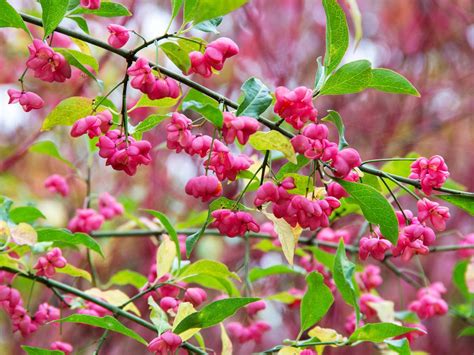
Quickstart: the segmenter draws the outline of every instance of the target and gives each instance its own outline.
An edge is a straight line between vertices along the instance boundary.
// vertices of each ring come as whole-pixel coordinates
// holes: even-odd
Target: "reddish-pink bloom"
[[[0,285],[0,307],[5,310],[8,314],[12,313],[16,306],[21,306],[23,303],[21,296],[18,290],[9,286]]]
[[[236,117],[233,113],[227,112],[223,113],[224,118],[222,130],[223,137],[225,142],[229,144],[233,143],[236,138],[241,145],[246,144],[248,140],[250,135],[254,134],[259,128],[259,124],[257,120],[251,117],[242,116]]]
[[[226,146],[215,139],[212,149],[210,160],[204,162],[204,166],[207,167],[214,172],[219,180],[227,179],[232,181],[235,180],[238,173],[243,170],[247,170],[253,162],[249,157],[244,154],[241,154],[237,156],[233,155]]]
[[[449,176],[448,168],[442,157],[438,155],[435,155],[428,159],[424,157],[418,158],[411,166],[411,173],[409,176],[410,178],[420,180],[421,188],[426,195],[430,195],[433,189],[442,187],[442,186]]]
[[[268,202],[276,202],[280,199],[279,194],[279,189],[277,185],[270,181],[268,181],[264,183],[257,189],[256,194],[256,196],[254,202],[255,206],[259,207]]]
[[[191,132],[192,125],[192,121],[182,114],[174,112],[171,118],[171,122],[167,126],[167,145],[168,149],[175,150],[178,154],[182,150],[189,146],[193,140],[193,136]]]
[[[128,41],[130,37],[129,30],[126,28],[120,25],[114,24],[110,24],[112,25],[107,26],[107,28],[110,34],[108,38],[108,42],[112,47],[116,48],[120,48],[124,46]]]
[[[206,301],[207,297],[207,293],[201,288],[196,287],[194,288],[188,288],[185,292],[184,297],[184,301],[192,303],[194,307],[198,307],[199,306],[204,302]]]
[[[53,350],[58,350],[64,352],[65,355],[71,355],[73,351],[73,347],[71,344],[64,342],[58,341],[56,341],[50,344],[50,349]]]
[[[245,307],[246,311],[249,316],[253,316],[266,308],[266,304],[265,301],[261,300],[249,304]]]
[[[308,348],[303,350],[298,354],[301,355],[317,355],[317,353],[313,350]]]
[[[260,231],[260,227],[250,214],[246,212],[239,211],[235,212],[227,209],[220,209],[212,212],[211,215],[215,220],[211,226],[217,228],[221,234],[231,237],[239,236],[243,236],[250,231],[258,233]]]
[[[104,217],[100,214],[94,210],[89,208],[87,209],[78,209],[75,216],[71,219],[68,225],[68,229],[75,233],[76,232],[80,232],[89,234],[93,231],[100,229],[104,221]]]
[[[131,86],[134,88],[146,93],[150,92],[153,88],[155,83],[155,78],[149,65],[147,59],[140,57],[136,61],[127,71],[128,75],[132,78],[131,81]]]
[[[36,270],[36,274],[39,276],[53,277],[56,272],[55,268],[63,268],[67,265],[67,261],[62,255],[62,251],[58,248],[54,248],[44,256],[40,257],[37,262],[33,268]]]
[[[203,158],[207,156],[209,152],[211,145],[215,144],[217,145],[222,143],[216,139],[214,139],[214,143],[212,143],[212,137],[205,135],[200,135],[192,136],[191,134],[191,141],[184,149],[186,153],[192,156],[196,154]]]
[[[322,228],[317,235],[317,240],[325,242],[335,243],[337,244],[342,239],[344,242],[344,244],[348,244],[350,242],[351,238],[351,234],[348,230],[342,229],[334,230],[331,228]],[[320,246],[320,248],[327,251],[334,252],[334,249],[329,248],[322,246]]]
[[[49,191],[54,193],[58,193],[65,197],[69,194],[69,186],[65,178],[60,175],[56,174],[53,174],[46,179],[44,183],[44,187],[48,189]]]
[[[308,228],[311,230],[316,230],[317,228],[329,226],[329,216],[333,210],[338,208],[340,204],[338,200],[332,197],[327,197],[322,200],[310,200],[300,195],[292,195],[289,203],[282,217],[292,226],[300,225],[303,228]],[[278,218],[277,214],[275,214]]]
[[[320,159],[326,161],[333,160],[338,152],[337,144],[329,141],[328,139],[328,128],[322,124],[310,124],[303,129],[302,133],[291,139],[291,142],[296,152],[304,155],[309,159]]]
[[[177,311],[179,306],[179,302],[176,298],[170,297],[163,297],[160,301],[159,305],[165,312],[169,312],[167,311],[172,310],[175,314]]]
[[[448,310],[448,306],[446,302],[440,296],[447,291],[444,286],[441,282],[436,282],[429,286],[421,289],[417,293],[417,299],[408,305],[408,309],[414,312],[416,312],[419,318],[424,319],[430,318],[437,315],[442,315],[446,314]]]
[[[361,289],[365,290],[367,292],[379,286],[384,282],[380,274],[381,271],[379,267],[375,265],[369,265],[365,267],[364,271],[356,274],[356,279]]]
[[[161,99],[166,97],[173,98],[178,98],[180,94],[180,89],[177,81],[168,77],[164,79],[159,78],[155,78],[153,86],[150,90],[146,92],[149,98],[153,100]]]
[[[113,313],[107,309],[92,302],[88,301],[87,301],[85,302],[84,303],[84,308],[79,309],[77,313],[80,314],[90,315],[98,317],[103,317],[107,315],[111,315]],[[106,300],[101,299],[104,301]]]
[[[122,204],[118,202],[113,196],[106,192],[100,195],[98,202],[99,213],[104,216],[105,220],[109,220],[115,217],[123,214],[124,208]]]
[[[418,210],[418,220],[422,223],[429,220],[433,226],[437,231],[444,231],[446,228],[446,222],[450,217],[449,208],[442,206],[438,203],[431,201],[425,197],[424,199],[418,200],[417,204]]]
[[[26,66],[34,71],[35,77],[48,82],[62,82],[71,77],[71,67],[62,54],[57,53],[45,43],[38,39],[35,39],[32,44],[28,46],[30,56],[26,62]]]
[[[87,8],[91,10],[99,9],[101,4],[101,0],[80,0],[80,5],[85,8]]]
[[[11,104],[15,103],[19,103],[22,107],[25,112],[28,112],[34,109],[41,109],[44,105],[44,101],[40,96],[35,93],[26,91],[22,91],[14,89],[8,89],[7,92],[10,98],[8,103]]]
[[[192,73],[196,73],[206,78],[210,77],[212,74],[212,69],[211,65],[207,62],[205,57],[203,53],[197,51],[189,52],[189,56],[191,65],[189,70],[187,73],[188,75]]]
[[[472,234],[465,235],[460,242],[459,245],[474,245],[474,233],[470,233]],[[474,249],[462,249],[458,251],[459,256],[463,258],[469,258],[474,255]]]
[[[274,108],[274,112],[284,119],[296,129],[301,129],[308,120],[315,121],[317,118],[318,111],[314,108],[312,100],[312,90],[308,88],[301,86],[292,91],[291,91],[285,87],[278,87],[275,92],[276,100]]]
[[[109,110],[105,110],[93,116],[88,116],[80,119],[75,122],[72,127],[70,133],[72,137],[78,137],[83,135],[87,133],[90,138],[97,137],[108,132],[112,123],[112,115]]]
[[[170,331],[166,331],[159,336],[155,338],[150,342],[148,346],[148,350],[158,355],[163,355],[174,354],[183,341],[179,336],[180,335],[175,334]]]
[[[43,325],[48,322],[54,321],[59,319],[60,317],[60,310],[57,308],[52,306],[47,303],[43,303],[39,305],[38,309],[33,318],[33,320],[38,326]],[[58,325],[58,322],[54,324]]]
[[[435,240],[435,232],[430,228],[421,224],[416,218],[413,218],[410,225],[403,228],[403,229],[399,236],[397,244],[392,250],[395,257],[402,255],[402,259],[406,261],[410,260],[413,255],[418,254],[425,255],[429,253],[429,247]]]
[[[9,313],[12,323],[13,332],[19,331],[23,337],[27,336],[37,330],[37,325],[33,322],[31,318],[28,314],[26,309],[19,305],[18,305]]]
[[[385,252],[392,247],[392,243],[388,240],[384,238],[378,230],[375,230],[374,233],[366,237],[361,238],[359,245],[359,255],[362,260],[366,260],[369,255],[370,255],[377,260],[382,261],[385,257]]]
[[[258,343],[261,342],[261,339],[265,332],[270,331],[271,327],[267,322],[263,321],[255,321],[246,326],[239,322],[231,322],[227,324],[226,328],[228,332],[231,337],[236,339],[240,343],[244,343],[252,340]]]
[[[199,176],[193,178],[188,181],[185,187],[185,192],[189,195],[191,195],[196,198],[201,198],[204,203],[215,197],[221,196],[222,192],[222,185],[220,181],[214,176]]]
[[[337,177],[344,178],[355,168],[359,166],[362,162],[359,153],[355,149],[351,148],[347,148],[338,152],[333,158],[331,165],[335,170],[335,174]]]

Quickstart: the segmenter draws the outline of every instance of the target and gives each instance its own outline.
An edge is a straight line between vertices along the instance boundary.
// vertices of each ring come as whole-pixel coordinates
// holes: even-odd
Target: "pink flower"
[[[331,228],[322,228],[317,235],[316,239],[320,241],[334,243],[338,244],[341,239],[343,240],[345,244],[349,243],[351,239],[351,235],[349,231],[344,229],[334,230]],[[334,249],[329,248],[322,246],[320,248],[327,251],[334,252]]]
[[[335,182],[330,182],[332,183],[329,183],[327,191],[328,196],[331,196],[336,198],[339,199],[346,197],[350,196],[349,195],[346,191],[339,183]]]
[[[413,255],[418,254],[425,255],[429,253],[429,247],[435,240],[435,232],[430,228],[421,224],[415,217],[409,226],[404,227],[400,235],[396,246],[392,250],[395,257],[402,255],[402,259],[406,261],[410,260]]]
[[[189,146],[193,140],[193,136],[191,132],[192,125],[192,121],[182,114],[174,112],[171,118],[171,122],[167,126],[167,145],[168,149],[175,150],[178,154],[182,150]]]
[[[26,309],[19,305],[17,305],[10,314],[11,320],[12,322],[13,332],[19,331],[24,337],[29,335],[37,330],[37,325],[33,322],[31,318],[28,314]]]
[[[112,47],[116,48],[120,48],[124,46],[128,41],[130,37],[129,30],[121,25],[112,24],[108,26],[107,27],[107,28],[110,34],[108,38],[108,42]]]
[[[291,199],[282,217],[293,227],[297,224],[304,228],[308,228],[311,230],[315,230],[320,227],[329,227],[329,220],[328,218],[332,211],[340,206],[340,202],[332,197],[327,197],[323,200],[310,200],[300,195],[292,195]]]
[[[48,82],[62,82],[71,77],[71,68],[69,64],[61,54],[57,53],[46,44],[39,39],[35,39],[32,44],[28,46],[30,56],[26,62],[26,66],[34,71],[35,77]]]
[[[113,196],[106,192],[100,195],[98,202],[99,213],[104,216],[105,220],[109,220],[117,216],[123,215],[124,210],[123,205],[116,200]]]
[[[179,346],[181,345],[182,341],[180,337],[170,331],[166,331],[159,336],[155,338],[149,343],[148,348],[149,351],[159,355],[166,355],[175,353]]]
[[[380,268],[375,265],[368,265],[364,270],[364,271],[356,274],[356,279],[361,289],[362,289],[368,292],[373,289],[379,286],[384,282],[380,274]]]
[[[186,74],[190,75],[188,74],[196,73],[206,78],[210,77],[212,74],[212,69],[211,65],[207,62],[205,57],[203,53],[197,51],[189,52],[189,56],[191,65],[189,70]]]
[[[62,251],[58,248],[54,248],[44,256],[40,257],[37,262],[33,268],[37,270],[36,275],[41,276],[52,277],[56,272],[55,268],[63,268],[67,265],[67,261],[62,255]]]
[[[284,87],[278,87],[275,92],[276,100],[274,111],[287,122],[292,125],[296,129],[301,129],[308,120],[315,121],[318,113],[316,109],[314,108],[312,100],[312,90],[308,88],[301,86],[292,91]]]
[[[264,183],[257,189],[256,196],[254,202],[255,206],[259,207],[268,202],[277,202],[279,199],[279,190],[277,185],[270,181],[268,181]]]
[[[179,305],[179,301],[176,299],[172,297],[163,297],[160,301],[159,305],[165,312],[169,312],[167,311],[171,310],[176,313],[178,309]]]
[[[351,334],[355,331],[356,327],[356,321],[357,321],[355,312],[353,313],[351,313],[346,319],[344,326],[345,331],[349,334]],[[363,326],[364,324],[364,323],[361,319],[359,322],[359,326]]]
[[[107,133],[109,129],[112,124],[112,114],[107,110],[101,112],[94,116],[88,116],[80,119],[75,122],[72,127],[70,133],[71,137],[78,137],[83,135],[87,133],[90,138],[98,137],[102,134]]]
[[[474,233],[470,233],[472,234],[465,235],[461,241],[460,241],[459,245],[474,245]],[[462,249],[458,251],[459,256],[463,258],[469,258],[474,255],[474,249]]]
[[[73,347],[71,344],[64,342],[58,341],[56,341],[50,344],[50,349],[53,350],[58,350],[64,352],[65,355],[71,355],[73,351]]]
[[[8,89],[7,92],[10,98],[8,103],[11,104],[15,103],[19,103],[22,107],[25,112],[28,112],[34,109],[41,109],[44,105],[44,101],[40,96],[35,93],[26,91],[22,91],[14,89]]]
[[[155,84],[155,78],[149,65],[147,59],[140,57],[127,71],[130,77],[132,77],[131,82],[132,87],[141,91],[145,93],[151,92]]]
[[[113,313],[107,309],[92,302],[88,301],[87,301],[85,302],[84,303],[84,308],[79,309],[76,313],[81,314],[90,315],[98,317],[103,317],[107,315],[111,315]],[[106,300],[101,299],[104,301]]]
[[[251,323],[247,326],[242,325],[240,322],[231,322],[227,324],[226,328],[229,334],[232,338],[236,338],[239,343],[245,343],[252,340],[257,343],[261,342],[261,339],[264,333],[270,330],[271,326],[267,322],[263,321],[256,321]]]
[[[221,196],[222,192],[222,186],[220,181],[214,176],[199,176],[193,178],[188,181],[185,187],[185,192],[189,195],[191,195],[196,198],[201,198],[204,203],[215,197]]]
[[[149,98],[153,100],[161,99],[167,97],[171,98],[175,98],[179,97],[180,93],[180,89],[178,83],[173,79],[168,77],[164,79],[157,79],[156,77],[153,86],[150,90],[146,92]]]
[[[241,154],[238,156],[233,155],[226,146],[219,141],[215,140],[213,146],[211,155],[210,160],[204,162],[204,166],[207,167],[214,172],[219,180],[227,179],[232,181],[236,179],[238,173],[243,170],[247,170],[253,162],[249,157],[244,154]]]
[[[429,219],[431,223],[437,231],[444,231],[446,227],[446,220],[450,219],[449,207],[440,206],[440,204],[432,201],[426,198],[422,199],[423,200],[418,200],[417,204],[418,210],[418,220],[422,223]]]
[[[328,139],[328,128],[322,124],[310,124],[304,128],[301,134],[291,139],[291,142],[296,152],[304,155],[309,159],[320,159],[326,161],[333,160],[338,152],[337,144],[329,141]]]
[[[99,9],[100,7],[101,1],[99,0],[80,0],[80,5],[85,8],[87,8],[91,10]]]
[[[229,144],[233,143],[237,137],[238,142],[243,145],[247,143],[249,136],[255,133],[259,129],[259,124],[257,120],[251,117],[241,116],[242,117],[237,117],[233,114],[229,112],[223,112],[224,120],[222,130],[223,137],[225,142]]]
[[[245,307],[246,311],[249,316],[253,316],[266,308],[266,304],[265,301],[261,300],[249,304]]]
[[[80,232],[89,234],[93,231],[100,229],[104,221],[104,217],[100,214],[94,210],[89,208],[87,209],[78,209],[75,216],[71,219],[68,225],[68,229],[73,233]]]
[[[442,315],[446,314],[448,310],[448,306],[446,302],[440,296],[447,291],[446,290],[443,284],[438,281],[430,286],[420,289],[417,293],[417,299],[413,301],[408,305],[408,309],[412,311],[417,313],[418,317],[422,319],[425,319],[433,317],[437,315]]]
[[[392,243],[383,237],[378,230],[375,230],[374,233],[366,237],[361,238],[359,245],[359,255],[360,259],[365,260],[370,255],[377,260],[382,261],[385,257],[385,252],[392,247]]]
[[[184,301],[192,303],[194,307],[197,307],[201,305],[207,299],[207,295],[205,291],[201,288],[196,287],[194,288],[188,288],[185,292],[184,297]]]
[[[317,353],[313,350],[308,348],[303,350],[298,354],[301,355],[317,355]]]
[[[215,220],[211,226],[217,228],[221,234],[227,235],[228,237],[243,236],[250,231],[257,233],[260,231],[260,227],[250,214],[246,212],[239,211],[235,212],[227,209],[220,209],[212,212],[211,215]]]
[[[347,148],[340,151],[334,156],[331,166],[336,170],[335,173],[336,177],[344,178],[355,168],[359,166],[362,162],[359,153],[355,149],[351,148]]]
[[[46,179],[44,183],[44,187],[48,189],[49,191],[54,193],[58,193],[65,197],[69,194],[69,186],[65,178],[60,175],[56,174],[53,174]]]
[[[200,135],[192,136],[191,134],[191,142],[184,148],[186,153],[192,156],[196,154],[203,158],[207,156],[209,152],[212,142],[212,137],[205,135]],[[216,139],[215,139],[213,144],[223,144]]]
[[[39,305],[38,309],[33,318],[33,321],[39,326],[51,321],[58,320],[60,317],[60,312],[58,308],[52,306],[47,303],[43,303]]]
[[[0,285],[0,307],[6,311],[10,315],[14,311],[15,307],[20,306],[24,303],[23,302],[19,291],[9,286]]]
[[[420,180],[421,188],[426,195],[430,195],[433,189],[442,187],[442,186],[449,176],[448,168],[442,157],[438,155],[435,155],[428,159],[424,157],[418,158],[411,166],[411,173],[409,176],[410,178]]]

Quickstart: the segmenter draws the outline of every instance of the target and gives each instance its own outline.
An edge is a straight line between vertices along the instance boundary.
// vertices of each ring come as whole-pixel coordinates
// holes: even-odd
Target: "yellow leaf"
[[[5,237],[7,239],[11,236],[10,229],[5,221],[0,221],[0,235],[1,237]]]
[[[466,278],[466,284],[468,289],[470,293],[474,293],[474,259],[471,259],[471,262],[468,264],[465,276]]]
[[[333,329],[329,328],[324,328],[317,326],[309,330],[308,334],[310,337],[314,337],[318,338],[321,342],[335,342],[339,341],[342,342],[346,340],[346,338]],[[322,354],[325,347],[324,345],[320,345],[315,347],[318,354]]]
[[[281,348],[277,354],[280,355],[293,355],[300,354],[301,350],[297,348],[287,346],[282,348]]]
[[[191,303],[187,302],[183,302],[179,304],[178,310],[175,318],[173,322],[172,330],[174,331],[180,322],[189,315],[196,312],[196,311]],[[191,328],[179,334],[179,335],[184,342],[193,336],[200,331],[200,328]]]
[[[60,273],[66,274],[70,276],[77,277],[81,277],[91,282],[91,277],[90,273],[85,270],[76,267],[70,264],[68,264],[63,268],[56,268],[56,271]]]
[[[121,306],[125,303],[129,301],[130,298],[123,292],[120,290],[111,290],[103,291],[97,288],[92,288],[84,292],[92,296],[101,298],[105,300],[109,303],[115,306]],[[129,303],[128,305],[123,308],[123,310],[132,312],[140,316],[141,314],[137,307],[133,303]]]
[[[92,54],[89,45],[85,42],[81,40],[71,37],[70,37],[72,41],[76,44],[80,51],[90,56],[92,56]]]
[[[176,256],[176,248],[174,243],[168,235],[163,235],[161,243],[157,251],[156,257],[157,275],[157,279],[170,272],[174,260]]]
[[[21,223],[11,228],[11,234],[14,241],[19,245],[34,245],[37,241],[37,233],[31,225],[25,223]]]
[[[282,249],[286,259],[290,265],[293,265],[294,254],[298,239],[302,231],[302,228],[298,226],[294,228],[289,225],[284,219],[280,219],[276,217],[271,213],[265,211],[261,211],[269,220],[273,222],[275,230],[282,245]]]
[[[395,318],[394,303],[391,301],[382,301],[380,302],[368,302],[368,305],[374,310],[375,310],[381,322],[398,323],[396,322],[395,322]]]
[[[274,130],[267,132],[257,132],[250,136],[249,142],[251,146],[258,150],[262,151],[269,150],[276,150],[282,152],[288,161],[294,164],[297,164],[296,155],[293,147],[289,139],[279,132]]]
[[[233,348],[232,343],[227,333],[223,324],[221,322],[220,326],[221,330],[221,334],[222,350],[221,355],[232,355],[233,352]]]

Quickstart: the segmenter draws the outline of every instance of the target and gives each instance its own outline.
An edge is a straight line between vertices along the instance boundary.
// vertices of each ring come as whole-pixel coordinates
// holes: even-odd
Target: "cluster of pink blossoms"
[[[250,304],[245,307],[245,310],[249,318],[249,322],[246,326],[240,322],[231,322],[226,325],[226,328],[230,336],[236,339],[240,344],[245,343],[253,340],[258,344],[261,340],[261,339],[265,332],[269,331],[271,327],[267,322],[259,320],[254,319],[254,316],[259,312],[265,309],[266,305],[264,301],[260,300]]]
[[[324,282],[329,289],[333,292],[337,291],[336,290],[336,286],[334,281],[330,272],[324,265],[320,263],[311,255],[307,254],[300,258],[299,263],[305,270],[309,273],[316,271],[323,276]]]
[[[275,89],[276,102],[273,110],[288,123],[298,130],[302,128],[307,121],[317,121],[318,110],[313,106],[312,97],[313,94],[311,89],[301,86],[292,91],[291,91],[285,87],[279,87]]]
[[[433,188],[440,188],[445,182],[449,176],[448,168],[442,156],[436,155],[428,159],[424,157],[418,158],[411,166],[411,173],[408,178],[416,179],[420,181],[421,188],[424,193],[429,196],[432,192]]]
[[[76,121],[73,125],[69,134],[73,137],[79,137],[87,133],[90,139],[101,136],[102,134],[106,134],[109,130],[112,124],[112,115],[109,110],[105,110],[95,115],[87,116]]]
[[[32,44],[28,46],[30,55],[26,63],[27,68],[32,69],[35,77],[48,82],[62,82],[71,77],[71,67],[62,54],[56,52],[44,42],[38,39],[34,39]]]
[[[164,78],[155,77],[149,64],[145,58],[139,58],[127,71],[128,75],[132,77],[131,84],[132,87],[144,93],[152,100],[161,99],[166,97],[175,98],[179,97],[180,93],[180,89],[178,84],[175,80],[168,77]]]
[[[442,299],[442,294],[446,293],[446,289],[441,282],[435,282],[429,286],[421,289],[417,293],[417,299],[408,305],[408,309],[414,312],[416,312],[419,318],[424,319],[430,318],[436,315],[442,315],[446,314],[448,310],[448,306],[446,302]]]
[[[350,242],[352,237],[351,232],[343,228],[335,230],[331,228],[322,228],[318,233],[316,237],[317,240],[323,242],[335,243],[336,245],[342,239],[346,245]],[[334,252],[334,249],[322,245],[318,248],[330,252]]]
[[[208,43],[204,52],[204,53],[197,51],[190,52],[189,55],[191,66],[187,74],[196,73],[207,78],[211,76],[214,70],[219,71],[223,68],[225,61],[229,58],[238,54],[240,49],[238,47],[230,38],[222,37],[212,42]]]
[[[253,232],[257,233],[261,230],[259,226],[250,213],[245,212],[241,211],[234,211],[227,209],[220,209],[212,212],[211,215],[215,220],[210,226],[218,229],[220,233],[228,236],[229,237],[244,236],[248,232]]]
[[[383,280],[380,274],[381,271],[379,267],[375,265],[367,265],[363,271],[364,272],[356,273],[356,279],[358,284],[360,288],[366,292],[376,288],[382,284]]]
[[[166,331],[159,336],[153,339],[148,345],[148,350],[153,353],[159,355],[163,355],[174,354],[182,343],[182,340],[179,335],[175,334],[170,331]]]
[[[40,257],[34,267],[38,276],[42,276],[51,277],[56,273],[56,268],[63,268],[67,265],[67,260],[63,257],[60,249],[56,247],[46,253],[46,255]]]

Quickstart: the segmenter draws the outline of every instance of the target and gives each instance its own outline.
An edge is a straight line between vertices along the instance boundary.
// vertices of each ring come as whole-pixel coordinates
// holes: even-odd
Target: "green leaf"
[[[469,260],[463,260],[458,262],[455,266],[453,270],[452,277],[452,281],[453,283],[466,300],[470,300],[471,296],[466,280],[466,275],[468,268],[469,264]]]
[[[68,16],[68,18],[69,18],[75,22],[81,30],[85,32],[87,34],[89,34],[89,29],[87,21],[82,17],[78,16]]]
[[[377,68],[372,70],[372,75],[371,80],[368,87],[381,91],[390,93],[411,95],[415,96],[420,97],[420,94],[414,86],[403,76],[389,69]]]
[[[18,268],[18,266],[19,260],[11,257],[6,254],[0,254],[0,266],[3,267]]]
[[[407,339],[405,338],[401,338],[403,339],[385,340],[385,342],[389,348],[390,349],[401,355],[410,355],[411,353],[409,343]]]
[[[465,328],[464,328],[459,335],[459,337],[466,336],[474,336],[474,326],[470,326]]]
[[[126,269],[118,272],[113,275],[110,279],[107,284],[110,285],[118,285],[120,286],[131,285],[138,289],[139,289],[147,283],[147,278],[141,274],[137,272],[130,270]]]
[[[239,309],[249,304],[259,300],[259,298],[227,298],[229,299],[224,299],[213,302],[205,306],[199,311],[188,316],[181,321],[176,327],[174,331],[177,335],[185,331],[192,328],[206,328],[211,327],[221,322],[235,313]]]
[[[370,341],[368,342],[378,343],[382,342],[386,339],[409,333],[409,332],[419,330],[418,328],[413,328],[401,326],[393,323],[369,323],[355,330],[353,334],[349,337],[349,343],[353,343],[357,341]]]
[[[23,345],[20,347],[29,355],[64,355],[64,351],[46,349],[42,348],[35,347]]]
[[[195,111],[199,113],[215,126],[221,128],[223,124],[223,116],[222,112],[219,108],[217,101],[212,99],[200,92],[192,88],[188,93],[184,99],[182,103],[182,111],[191,110]]]
[[[289,193],[294,194],[298,194],[306,196],[307,192],[312,192],[314,191],[314,187],[313,178],[295,173],[287,173],[289,174],[285,174],[283,178],[292,177],[295,185],[295,188],[288,190]]]
[[[95,81],[98,85],[101,90],[103,90],[103,82],[96,77],[88,68],[84,66],[84,64],[89,65],[97,71],[98,71],[98,64],[95,58],[84,53],[74,50],[62,48],[55,48],[55,51],[61,53],[65,57],[69,64],[77,68]]]
[[[0,27],[9,27],[22,29],[31,36],[31,35],[23,20],[14,7],[9,4],[6,0],[0,0]]]
[[[73,11],[72,14],[90,14],[102,17],[111,17],[130,16],[132,15],[130,11],[123,5],[118,3],[110,2],[105,2],[103,1],[99,9],[92,10],[86,8],[80,7]]]
[[[189,258],[196,244],[201,237],[204,233],[209,222],[210,216],[210,211],[208,214],[207,220],[200,229],[186,238],[186,254],[187,258]]]
[[[232,278],[240,280],[238,275],[230,271],[225,264],[213,260],[201,259],[189,265],[184,268],[179,276],[179,280],[184,280],[190,277],[202,274],[215,277],[226,278]]]
[[[41,141],[37,142],[30,146],[29,151],[32,152],[43,154],[50,156],[59,160],[67,165],[72,168],[75,168],[73,164],[62,156],[59,151],[57,147],[52,141],[46,140],[45,141]]]
[[[90,282],[92,281],[91,275],[88,271],[78,268],[70,264],[68,264],[63,268],[56,268],[56,272],[64,274],[74,277],[80,277],[85,279]]]
[[[338,112],[332,110],[328,110],[328,115],[320,120],[327,122],[332,122],[336,127],[338,131],[339,137],[339,150],[341,150],[349,145],[345,138],[345,127],[342,119]]]
[[[359,323],[360,315],[359,306],[354,277],[355,268],[355,264],[348,260],[346,254],[343,240],[341,239],[337,250],[333,268],[333,276],[336,286],[345,302],[354,308],[356,313],[357,323]]]
[[[169,118],[169,116],[167,115],[152,114],[143,120],[143,121],[139,122],[137,126],[135,126],[132,133],[134,134],[139,133],[143,133],[151,130],[164,120]]]
[[[380,227],[381,234],[395,246],[397,243],[399,231],[398,230],[398,221],[394,209],[384,196],[373,187],[360,183],[349,182],[344,180],[338,179],[337,182],[342,185],[347,192],[360,207],[364,216],[368,222],[379,225]]]
[[[297,164],[296,155],[293,147],[289,139],[278,131],[271,130],[273,131],[263,132],[260,131],[250,136],[249,141],[250,145],[254,148],[261,151],[274,150],[282,152],[288,161],[294,164]]]
[[[317,59],[317,63],[318,67],[315,78],[314,89],[315,92],[319,92],[324,83],[326,79],[326,69],[324,65],[322,63],[322,57],[318,57]]]
[[[252,77],[245,81],[241,88],[244,98],[237,109],[236,116],[247,116],[257,118],[271,105],[273,99],[267,86],[258,78]]]
[[[194,284],[195,283],[207,288],[213,289],[227,293],[231,297],[241,297],[240,293],[231,278],[226,278],[210,276],[206,274],[198,274],[200,275],[186,277],[186,282]]]
[[[179,241],[176,230],[175,229],[172,225],[167,216],[160,212],[148,209],[144,211],[150,214],[159,219],[161,223],[166,230],[172,241],[174,242],[176,250],[176,255],[178,259],[178,268],[180,267],[181,261],[181,253],[180,248]]]
[[[274,294],[266,297],[265,299],[269,300],[283,303],[287,304],[291,304],[297,300],[301,299],[301,297],[295,295],[288,292],[279,292],[281,293]]]
[[[31,223],[35,221],[39,218],[46,218],[42,213],[41,211],[34,207],[30,206],[23,206],[15,208],[14,208],[10,210],[9,214],[10,220],[16,224],[23,222],[27,223]]]
[[[306,277],[307,289],[302,299],[301,304],[300,313],[301,323],[300,328],[302,332],[321,320],[328,311],[334,301],[334,298],[330,289],[325,285],[323,276],[317,272],[312,272]]]
[[[371,63],[366,60],[360,60],[352,62],[346,64],[341,67],[328,78],[321,89],[320,94],[323,95],[337,95],[357,93],[362,91],[367,88],[370,82],[372,73],[371,68]]]
[[[174,99],[172,98],[165,98],[154,100],[152,100],[145,94],[140,97],[140,98],[133,108],[128,111],[131,111],[140,107],[156,107],[165,108],[174,106],[178,103],[179,99],[179,98]]]
[[[188,53],[181,48],[177,43],[173,42],[167,42],[160,44],[160,47],[166,55],[182,72],[186,73],[190,69],[191,64]]]
[[[324,58],[324,63],[327,73],[331,73],[338,65],[344,56],[349,44],[349,34],[348,27],[344,11],[342,9],[336,0],[323,0],[323,5],[326,16],[326,50]]]
[[[73,234],[66,230],[62,229],[43,228],[37,230],[38,238],[38,242],[51,242],[63,244],[68,245],[82,245],[89,249],[94,251],[103,256],[102,250],[99,244],[92,238],[88,235],[83,233],[77,233]]]
[[[191,21],[195,24],[221,16],[225,15],[237,9],[242,6],[248,2],[248,0],[228,0],[224,1],[206,0],[184,0],[184,22],[191,22]]]
[[[275,265],[267,268],[262,268],[256,267],[250,270],[249,274],[249,278],[250,282],[254,282],[260,279],[270,276],[274,275],[289,274],[304,274],[304,270],[297,268],[293,268],[286,265]]]
[[[93,105],[93,100],[89,98],[83,97],[69,97],[58,104],[47,116],[44,121],[41,129],[42,131],[49,130],[54,127],[60,125],[64,125],[68,126],[73,124],[79,119],[87,116],[92,113]]]
[[[60,0],[40,0],[42,11],[42,17],[44,32],[44,39],[48,36],[53,32],[63,19],[67,11],[68,7],[68,1]]]
[[[333,269],[336,256],[332,253],[326,251],[316,246],[310,246],[312,247],[307,247],[312,253],[315,259],[326,267],[333,273]]]
[[[120,322],[118,320],[111,316],[98,317],[89,315],[81,314],[74,314],[72,315],[58,320],[55,322],[66,323],[77,323],[84,324],[109,330],[124,335],[133,339],[147,346],[147,342],[138,334],[132,330],[126,327]]]
[[[451,195],[436,195],[436,197],[448,202],[466,211],[472,216],[474,216],[474,196]]]
[[[152,296],[148,296],[148,303],[150,311],[150,319],[155,326],[157,330],[158,334],[160,334],[165,331],[172,328],[168,321],[168,317],[166,313],[163,309],[162,310],[154,300]]]
[[[298,155],[297,158],[297,162],[296,164],[289,162],[283,165],[280,169],[276,175],[277,180],[281,180],[286,174],[291,173],[295,173],[308,164],[312,160],[310,160],[303,155]]]
[[[203,32],[210,33],[219,34],[219,32],[216,28],[222,23],[223,17],[216,17],[218,18],[211,19],[200,23],[195,26],[194,25],[194,29],[199,30]]]
[[[182,6],[183,2],[183,0],[171,0],[172,10],[172,19],[174,19],[178,14]]]

